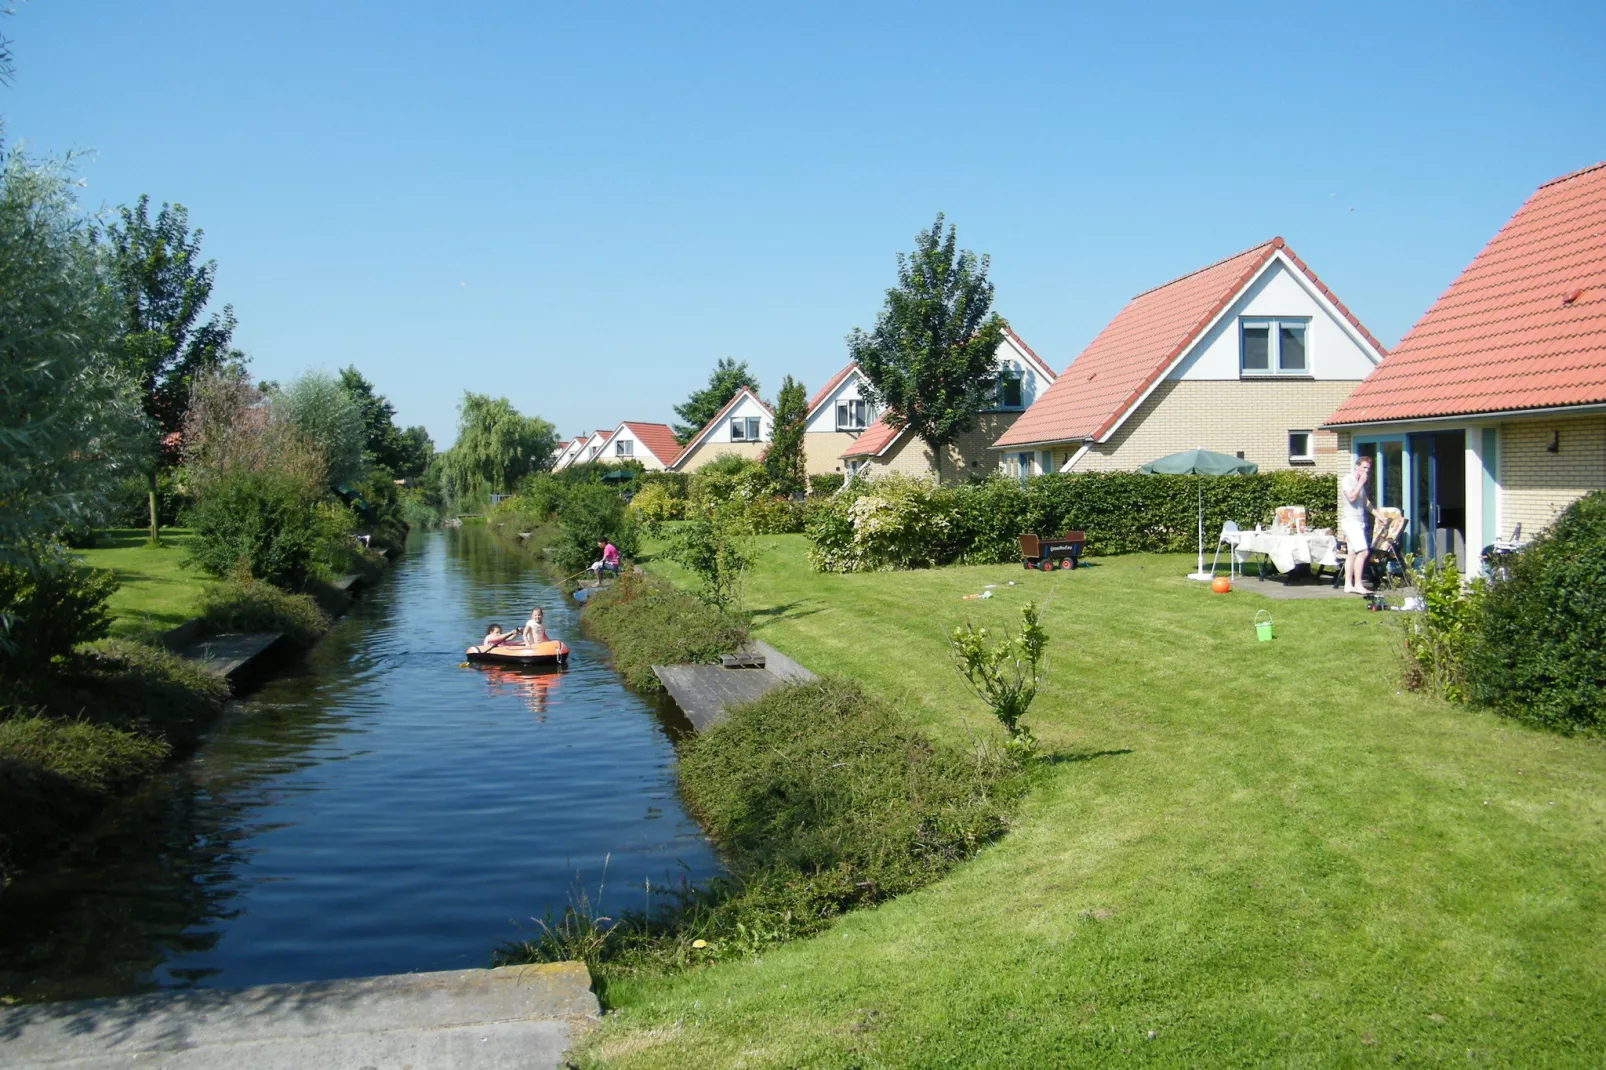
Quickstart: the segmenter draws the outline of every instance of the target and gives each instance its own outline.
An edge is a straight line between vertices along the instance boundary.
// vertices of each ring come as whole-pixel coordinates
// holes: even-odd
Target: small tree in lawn
[[[807,476],[804,446],[804,428],[807,415],[807,399],[803,384],[786,375],[777,398],[772,436],[763,458],[764,467],[783,495],[806,491]]]
[[[674,412],[685,422],[674,425],[673,430],[678,442],[683,446],[694,436],[745,386],[757,394],[760,388],[758,382],[750,372],[746,361],[737,362],[732,356],[718,360],[705,387],[693,392],[685,403],[675,407]]]
[[[995,287],[986,279],[990,258],[959,250],[953,225],[943,234],[944,216],[939,212],[931,229],[918,233],[913,254],[898,254],[898,285],[889,289],[874,331],[868,334],[855,327],[848,339],[849,351],[868,381],[861,393],[882,411],[882,419],[895,428],[913,430],[933,452],[940,483],[945,449],[959,434],[975,426],[978,412],[996,404],[996,353],[1008,324],[991,310]]]
[[[678,531],[667,556],[698,576],[702,583],[700,595],[703,601],[725,611],[739,611],[742,601],[742,581],[753,560],[745,543],[749,530],[740,501],[725,501],[698,509]]]
[[[996,641],[988,628],[975,629],[968,621],[953,630],[949,639],[956,669],[976,695],[991,707],[1010,737],[1008,745],[1013,752],[1027,755],[1036,749],[1036,739],[1021,721],[1034,699],[1047,671],[1042,663],[1048,636],[1040,625],[1036,603],[1031,601],[1022,610],[1022,627],[1015,636],[1001,629]]]

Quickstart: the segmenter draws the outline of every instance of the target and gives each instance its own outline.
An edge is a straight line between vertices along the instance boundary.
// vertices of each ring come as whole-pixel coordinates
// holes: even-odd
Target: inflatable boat
[[[465,653],[468,661],[480,663],[519,666],[559,666],[566,665],[570,649],[560,641],[552,640],[528,646],[511,643],[498,644],[487,648],[479,646],[469,647]]]

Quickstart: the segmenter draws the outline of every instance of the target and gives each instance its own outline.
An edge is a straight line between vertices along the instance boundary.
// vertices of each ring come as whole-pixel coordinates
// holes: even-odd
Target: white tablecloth
[[[1313,533],[1287,534],[1246,531],[1242,535],[1236,551],[1240,564],[1253,554],[1264,554],[1283,573],[1289,572],[1298,564],[1338,567],[1340,562],[1336,555],[1336,536]]]

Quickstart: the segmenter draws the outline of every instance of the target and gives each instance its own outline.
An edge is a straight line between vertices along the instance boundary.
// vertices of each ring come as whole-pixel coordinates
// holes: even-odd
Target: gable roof
[[[1134,296],[1087,346],[1057,380],[993,445],[997,447],[1034,445],[1072,441],[1097,441],[1108,435],[1177,362],[1271,261],[1281,258],[1310,282],[1381,357],[1386,350],[1279,237],[1275,238]]]
[[[838,456],[842,459],[863,456],[880,456],[887,452],[902,436],[905,429],[895,429],[885,422],[884,418],[878,416],[859,436],[849,448]],[[1056,380],[1056,374],[1012,328],[1005,327],[1005,341],[1012,344],[1035,364],[1043,377],[1052,385]]]
[[[773,421],[773,411],[751,388],[743,386],[684,446],[674,461],[670,463],[671,467],[688,456],[720,423],[726,416],[741,400],[744,396],[752,399]]]
[[[1606,402],[1606,165],[1605,161],[1541,185],[1434,303],[1383,363],[1360,384],[1327,423],[1333,425],[1499,412]]]
[[[805,420],[812,418],[818,409],[834,392],[843,382],[858,370],[857,362],[850,362],[830,379],[813,397],[808,404]]]
[[[627,430],[639,442],[661,463],[668,465],[679,455],[680,447],[670,427],[666,424],[623,421],[619,427]]]

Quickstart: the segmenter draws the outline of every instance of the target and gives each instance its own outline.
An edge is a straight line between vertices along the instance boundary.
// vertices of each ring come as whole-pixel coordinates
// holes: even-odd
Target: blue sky
[[[142,194],[187,205],[219,267],[216,298],[234,303],[256,375],[271,379],[355,362],[397,406],[402,423],[424,423],[442,447],[455,436],[455,404],[465,389],[504,395],[568,433],[627,420],[665,420],[722,355],[749,360],[769,397],[788,372],[813,389],[845,362],[844,334],[872,324],[901,252],[940,209],[958,226],[962,246],[990,254],[999,309],[1049,364],[1063,368],[1132,294],[1280,233],[1383,342],[1392,346],[1539,182],[1606,158],[1606,4],[839,4],[239,3],[28,0],[5,23],[18,71],[0,97],[6,138],[38,154],[94,150],[79,166],[89,207],[112,206]]]

